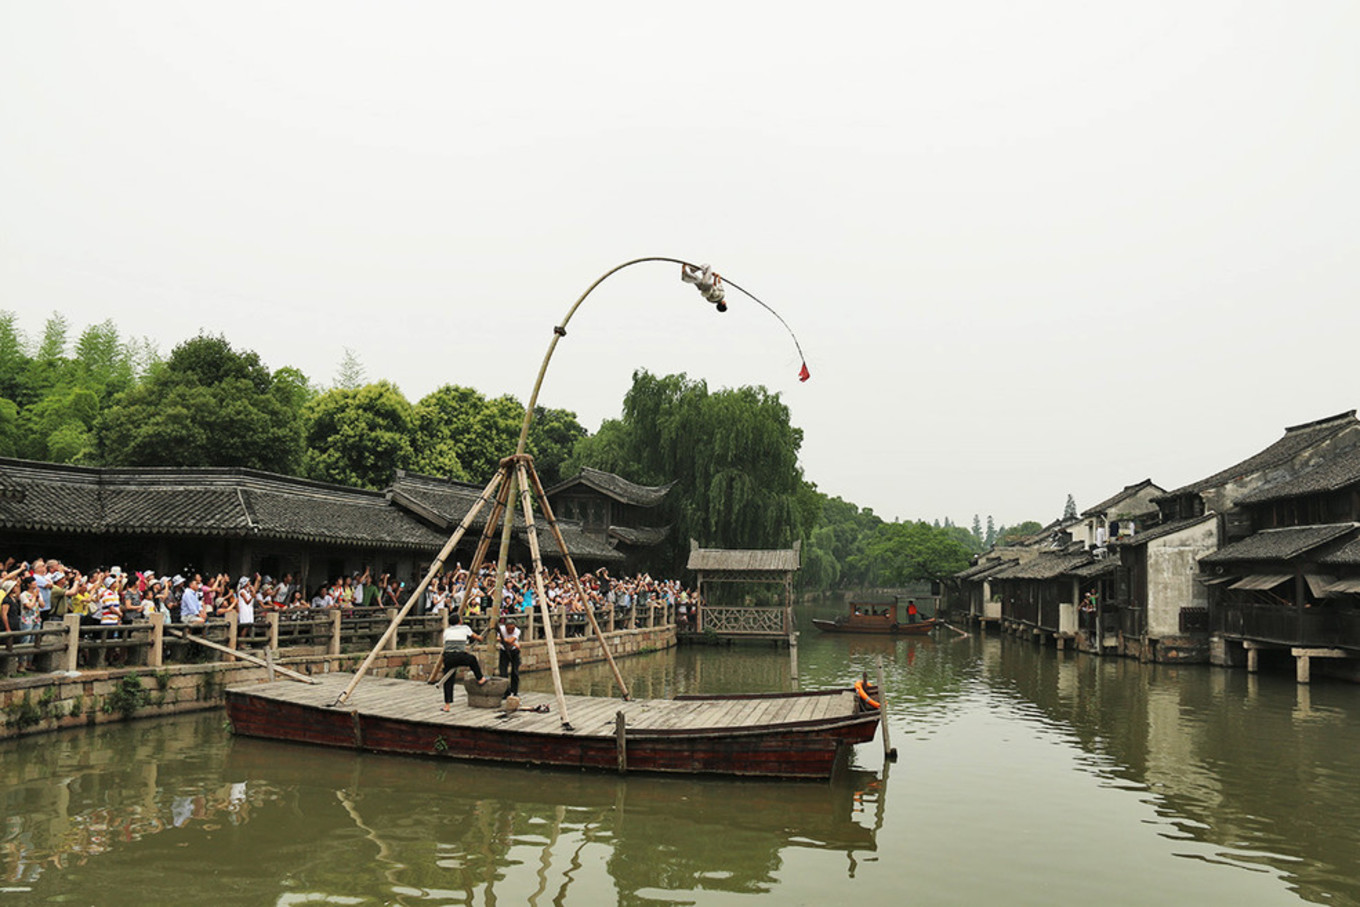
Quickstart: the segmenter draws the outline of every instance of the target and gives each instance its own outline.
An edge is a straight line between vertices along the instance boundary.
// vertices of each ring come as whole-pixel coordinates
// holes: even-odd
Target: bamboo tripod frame
[[[648,262],[664,262],[681,265],[683,270],[697,267],[681,259],[650,255],[623,262],[600,275],[574,302],[559,325],[555,326],[527,404],[515,454],[504,460],[475,505],[465,516],[381,638],[333,705],[338,706],[347,700],[380,651],[391,640],[399,624],[432,581],[482,508],[495,494],[495,503],[469,571],[470,583],[481,568],[498,524],[501,530],[495,586],[492,594],[491,629],[497,628],[516,503],[511,486],[518,484],[533,562],[536,594],[539,602],[555,690],[563,727],[570,729],[543,582],[543,569],[532,513],[532,498],[536,496],[566,565],[575,592],[584,604],[587,600],[578,575],[526,446],[539,393],[558,342],[565,336],[568,323],[589,295],[610,276],[630,266]],[[587,603],[584,611],[609,663],[623,699],[631,698],[592,610]],[[728,280],[727,284],[745,294],[784,323],[781,316],[750,293]],[[487,641],[487,653],[494,651],[492,641]],[[431,672],[431,679],[438,675],[438,669]]]
[[[472,523],[488,502],[494,502],[469,568],[468,593],[475,582],[498,529],[503,529],[507,514],[513,515],[513,491],[517,485],[531,556],[535,588],[561,722],[564,728],[571,729],[560,673],[544,580],[545,572],[534,519],[534,504],[536,500],[565,564],[576,595],[584,604],[589,601],[530,454],[516,454],[501,461],[498,470],[433,562],[423,578],[333,705],[338,706],[346,701],[370,667],[378,652],[384,648],[395,633],[400,623],[423,594]],[[629,699],[630,695],[592,608],[586,603],[585,614],[608,662],[623,699]],[[498,627],[501,599],[493,594],[486,648],[488,656],[495,651],[496,640],[490,636]],[[496,591],[501,590],[505,567],[504,558],[498,565]],[[437,665],[431,673],[431,683],[436,682],[440,675]]]

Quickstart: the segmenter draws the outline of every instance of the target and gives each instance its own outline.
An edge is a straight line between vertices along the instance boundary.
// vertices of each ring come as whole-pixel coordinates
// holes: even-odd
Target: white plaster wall
[[[1155,638],[1179,634],[1179,611],[1185,607],[1208,607],[1208,590],[1194,579],[1198,571],[1198,559],[1217,549],[1217,520],[1212,519],[1148,543],[1148,636]]]

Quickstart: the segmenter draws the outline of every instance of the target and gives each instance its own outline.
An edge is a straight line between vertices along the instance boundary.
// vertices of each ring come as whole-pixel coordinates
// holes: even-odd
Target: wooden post
[[[70,672],[75,672],[78,666],[80,615],[68,613],[63,617],[62,622],[66,631],[66,648],[63,660],[63,670]]]
[[[273,659],[273,653],[274,649],[268,646],[265,650],[265,659],[267,671],[267,678],[271,683],[276,679],[275,672],[275,667]]]
[[[339,655],[341,651],[341,635],[342,631],[341,624],[342,612],[338,609],[331,609],[329,613],[331,621],[330,635],[328,647],[328,654],[335,656]]]
[[[1300,684],[1310,684],[1310,656],[1307,654],[1300,654],[1296,656],[1296,681]]]
[[[152,637],[150,650],[148,656],[148,667],[161,668],[163,663],[165,616],[161,611],[157,610],[151,614],[150,619],[152,627]]]
[[[273,650],[277,650],[279,646],[279,630],[280,616],[277,611],[271,611],[266,613],[266,622],[268,629],[268,635],[267,648]]]
[[[228,621],[228,632],[227,647],[232,650],[238,649],[239,629],[239,612],[233,611]],[[229,655],[226,660],[231,662],[236,660],[235,655]]]
[[[788,640],[790,655],[790,673],[791,687],[792,691],[797,692],[799,688],[798,648],[797,631],[789,632]]]
[[[388,651],[394,651],[398,649],[397,640],[397,634],[392,632],[389,636],[387,648]],[[395,622],[398,610],[389,608],[386,613],[389,620]]]
[[[624,713],[621,709],[616,714],[615,730],[618,770],[620,774],[626,774],[627,770],[626,733],[626,721]]]
[[[1255,648],[1247,648],[1247,671],[1252,674],[1258,673],[1259,668],[1259,650]]]
[[[885,757],[888,761],[895,761],[897,757],[897,751],[891,746],[889,736],[889,726],[887,718],[886,698],[882,662],[882,656],[878,655],[877,662],[878,698]]]

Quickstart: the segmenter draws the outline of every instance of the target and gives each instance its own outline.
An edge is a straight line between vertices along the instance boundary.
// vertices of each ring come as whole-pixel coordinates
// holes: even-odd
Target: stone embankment
[[[227,686],[268,681],[269,668],[239,661],[51,673],[0,680],[0,739],[131,719],[221,708]],[[370,671],[377,676],[425,679],[439,656],[438,648],[385,650],[376,657]],[[611,651],[616,658],[669,648],[677,644],[674,626],[619,630],[609,634]],[[356,669],[367,653],[289,655],[286,650],[273,661],[281,667],[307,675]],[[571,637],[555,641],[558,660],[562,667],[604,661],[604,652],[594,637]],[[525,673],[549,669],[546,642],[538,640],[523,645],[521,671]]]

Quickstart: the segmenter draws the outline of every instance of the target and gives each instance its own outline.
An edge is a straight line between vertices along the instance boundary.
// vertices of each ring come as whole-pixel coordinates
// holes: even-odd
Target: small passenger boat
[[[943,622],[935,618],[922,619],[915,622],[899,623],[898,618],[898,602],[888,603],[850,602],[848,613],[832,620],[822,619],[812,619],[813,626],[825,632],[890,635],[926,635]]]
[[[606,770],[808,779],[829,779],[842,753],[874,737],[881,715],[873,685],[813,692],[740,695],[688,695],[666,700],[626,700],[602,697],[566,696],[572,722],[563,723],[550,693],[520,693],[520,709],[512,711],[473,707],[460,687],[450,712],[441,712],[437,689],[419,681],[369,677],[342,706],[336,707],[337,695],[353,674],[337,673],[318,676],[312,686],[284,680],[227,689],[227,711],[234,734],[368,751],[480,761]]]

